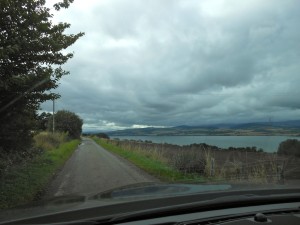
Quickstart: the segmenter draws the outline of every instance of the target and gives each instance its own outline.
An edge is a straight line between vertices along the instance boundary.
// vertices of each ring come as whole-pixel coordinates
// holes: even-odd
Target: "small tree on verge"
[[[55,113],[54,117],[55,127],[55,131],[66,132],[68,132],[69,137],[72,138],[80,138],[82,131],[83,120],[78,116],[74,113],[66,110],[60,110]],[[48,122],[48,130],[52,132],[53,126],[53,118],[52,115]]]

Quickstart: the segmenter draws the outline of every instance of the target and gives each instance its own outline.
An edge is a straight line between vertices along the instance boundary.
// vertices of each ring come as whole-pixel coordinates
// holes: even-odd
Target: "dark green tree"
[[[37,128],[35,128],[39,131],[40,130],[44,131],[47,130],[48,126],[48,122],[50,121],[51,123],[50,119],[52,116],[52,114],[50,113],[42,112],[41,114],[37,116]]]
[[[48,100],[60,97],[49,90],[57,88],[59,79],[64,75],[69,74],[61,66],[69,60],[74,55],[71,53],[66,53],[62,51],[77,41],[84,33],[72,34],[65,34],[65,30],[71,26],[67,23],[62,23],[54,24],[52,21],[53,16],[50,11],[45,5],[45,0],[1,0],[0,3],[0,151],[8,151],[28,148],[31,140],[31,135],[35,125],[35,119],[41,103]],[[54,5],[55,9],[67,8],[73,0],[65,0]]]
[[[105,133],[97,133],[96,136],[100,138],[109,139],[111,138]]]
[[[294,156],[300,157],[300,141],[299,141],[296,139],[288,139],[285,141],[281,142],[278,148],[277,152],[279,155],[283,155]]]
[[[79,116],[72,112],[65,110],[59,110],[61,111],[57,111],[54,116],[55,126],[55,131],[64,132],[68,132],[69,137],[72,138],[80,138],[81,132],[82,134],[82,129],[83,121]],[[49,121],[48,126],[49,131],[52,131],[53,128],[52,123],[53,117],[51,116]]]

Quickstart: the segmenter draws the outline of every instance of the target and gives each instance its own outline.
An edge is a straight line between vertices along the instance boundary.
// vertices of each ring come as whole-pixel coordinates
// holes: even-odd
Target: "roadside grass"
[[[162,181],[173,182],[194,182],[192,183],[200,182],[204,182],[206,179],[198,174],[194,173],[185,173],[177,170],[171,167],[165,163],[165,160],[159,158],[155,155],[150,154],[141,150],[137,150],[137,151],[129,149],[125,149],[112,144],[108,143],[103,139],[96,137],[91,137],[95,142],[104,148],[124,158],[143,170]]]
[[[58,148],[60,144],[61,144],[67,141],[68,139],[68,135],[67,133],[59,132],[52,133],[50,132],[40,132],[34,136],[34,142],[35,142],[34,146],[37,148],[44,150],[50,150]]]
[[[0,178],[0,209],[10,208],[16,206],[28,203],[39,197],[43,192],[48,183],[56,172],[62,167],[65,162],[72,154],[77,147],[81,140],[73,140],[68,142],[60,144],[57,148],[46,151],[41,154],[37,156],[33,159],[23,164],[12,167],[4,176]]]
[[[117,154],[130,161],[147,172],[163,181],[174,182],[197,183],[203,182],[216,183],[224,182],[241,183],[253,183],[257,184],[272,183],[282,183],[284,179],[284,171],[285,159],[281,159],[274,155],[260,152],[253,152],[212,150],[209,146],[193,145],[189,147],[182,147],[166,144],[159,144],[128,140],[113,140],[101,139],[97,137],[93,137],[94,140],[105,148]],[[243,158],[246,154],[246,160]]]

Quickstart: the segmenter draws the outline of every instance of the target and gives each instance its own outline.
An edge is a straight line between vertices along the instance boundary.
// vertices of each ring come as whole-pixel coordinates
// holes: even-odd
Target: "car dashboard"
[[[264,190],[254,190],[214,192],[196,194],[190,195],[143,199],[133,201],[126,199],[122,202],[120,198],[113,204],[107,205],[79,208],[71,210],[8,221],[0,222],[1,225],[16,224],[40,224],[85,225],[108,224],[133,225],[144,225],[148,224],[157,225],[197,225],[220,224],[233,225],[238,224],[247,225],[268,224],[272,225],[283,224],[297,225],[300,224],[300,189],[276,189],[272,190],[266,189]],[[93,202],[97,202],[96,198]]]

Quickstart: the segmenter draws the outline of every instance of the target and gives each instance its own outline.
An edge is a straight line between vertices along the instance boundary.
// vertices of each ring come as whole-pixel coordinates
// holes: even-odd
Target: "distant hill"
[[[129,129],[106,132],[109,136],[175,136],[180,136],[178,135],[187,136],[227,136],[266,136],[270,135],[295,136],[300,136],[300,120],[293,121],[269,122],[256,122],[252,123],[230,124],[217,124],[207,125],[191,126],[183,125],[167,128],[152,128],[154,127],[145,128]]]
[[[88,135],[92,135],[100,133],[107,133],[111,131],[100,130],[92,129],[94,130],[89,129],[91,130],[85,130],[81,133]]]
[[[265,127],[288,128],[300,128],[300,120],[294,120],[296,121],[292,121],[274,122],[260,122],[252,123],[236,124],[229,127],[231,128],[246,128]]]

